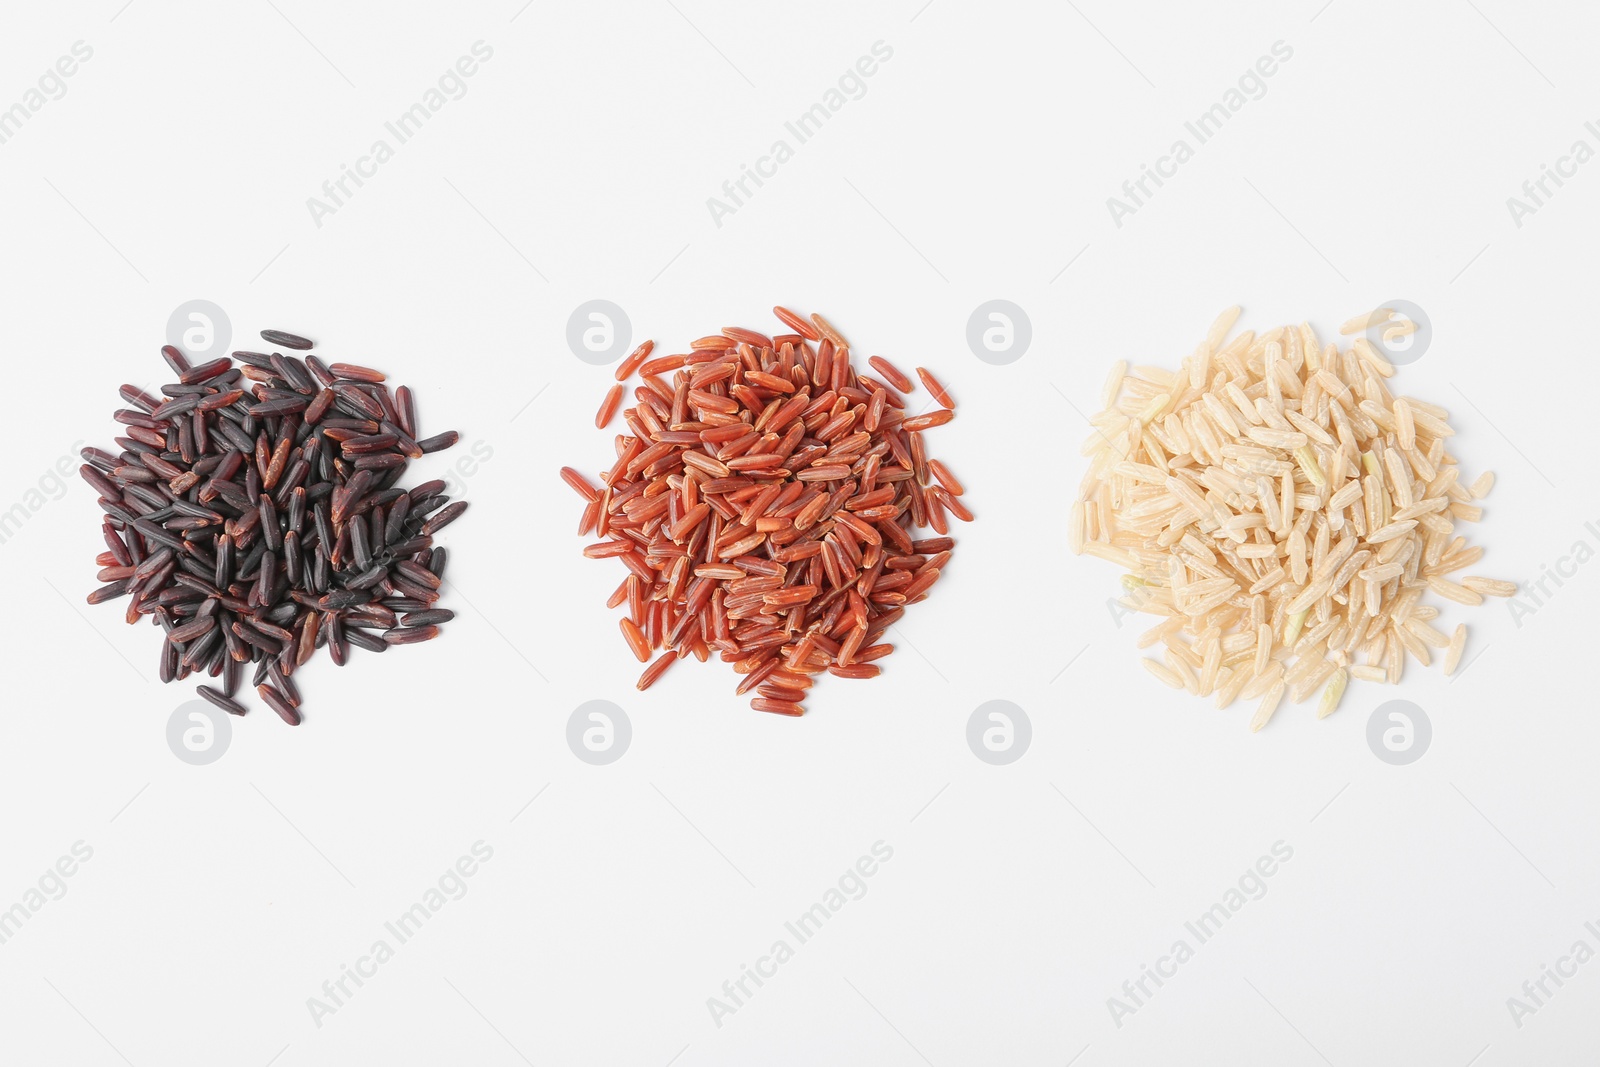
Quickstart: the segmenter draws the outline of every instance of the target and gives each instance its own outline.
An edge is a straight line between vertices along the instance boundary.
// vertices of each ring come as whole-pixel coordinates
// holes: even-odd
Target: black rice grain
[[[437,625],[425,625],[416,627],[403,627],[389,630],[385,632],[384,639],[388,644],[393,645],[417,643],[427,641],[439,635],[440,631]]]
[[[265,340],[271,343],[297,350],[310,350],[313,346],[313,342],[299,336],[282,331],[274,330],[262,330],[260,336]]]
[[[233,715],[242,716],[247,713],[247,708],[227,695],[207,685],[201,685],[196,687],[198,694],[214,705]]]
[[[257,689],[258,695],[287,723],[292,726],[301,725],[302,719],[300,712],[280,693],[269,684],[258,684]]]
[[[421,524],[420,532],[425,536],[431,536],[461,515],[467,508],[467,502],[459,501],[450,504]]]
[[[400,622],[402,627],[408,628],[440,624],[450,621],[455,617],[453,611],[446,609],[433,609],[409,613],[401,617]]]
[[[448,431],[444,433],[423,439],[417,442],[420,449],[423,453],[431,453],[449,448],[458,443],[459,435],[456,431]]]
[[[388,643],[381,637],[353,625],[344,631],[344,636],[348,643],[371,652],[382,653],[388,648]]]

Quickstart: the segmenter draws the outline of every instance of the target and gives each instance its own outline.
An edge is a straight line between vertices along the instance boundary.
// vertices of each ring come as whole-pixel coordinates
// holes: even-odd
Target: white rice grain
[[[1467,633],[1466,623],[1462,623],[1457,626],[1450,638],[1443,664],[1443,670],[1446,675],[1453,675],[1459,665],[1464,649]]]
[[[1277,709],[1285,693],[1286,686],[1284,682],[1280,680],[1273,684],[1263,697],[1250,723],[1251,732],[1258,732],[1267,724]]]
[[[1349,319],[1341,325],[1339,331],[1341,335],[1347,336],[1361,333],[1374,325],[1388,321],[1394,313],[1392,309],[1385,307],[1380,307],[1361,315],[1356,316]]]
[[[1147,671],[1163,683],[1173,689],[1184,689],[1184,683],[1182,678],[1158,661],[1144,657],[1141,662]]]
[[[1461,586],[1471,591],[1485,595],[1499,597],[1511,597],[1515,595],[1518,587],[1514,582],[1493,579],[1476,576],[1464,576],[1461,582]]]
[[[1483,604],[1483,595],[1469,588],[1450,581],[1442,577],[1434,576],[1427,579],[1430,590],[1452,601],[1472,606]]]
[[[1349,672],[1344,668],[1339,668],[1333,673],[1319,702],[1317,715],[1319,719],[1326,718],[1336,710],[1345,691],[1349,678]]]

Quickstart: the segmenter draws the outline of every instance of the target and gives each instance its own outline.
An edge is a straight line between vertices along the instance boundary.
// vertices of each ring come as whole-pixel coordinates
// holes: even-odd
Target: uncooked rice
[[[1179,371],[1116,362],[1106,381],[1091,435],[1081,450],[1091,461],[1070,515],[1069,548],[1125,567],[1123,606],[1162,619],[1138,641],[1141,648],[1162,647],[1161,660],[1144,658],[1143,666],[1163,684],[1215,699],[1217,707],[1261,698],[1250,727],[1259,731],[1285,701],[1296,704],[1321,689],[1318,718],[1336,710],[1350,680],[1400,682],[1407,655],[1428,666],[1432,649],[1442,649],[1446,674],[1458,670],[1468,634],[1464,623],[1448,636],[1431,624],[1439,610],[1420,601],[1426,592],[1465,606],[1515,594],[1516,583],[1476,576],[1448,578],[1483,557],[1454,532],[1456,521],[1477,522],[1494,477],[1488,471],[1466,485],[1445,440],[1454,434],[1444,407],[1389,391],[1394,365],[1362,335],[1346,349],[1320,341],[1308,323],[1227,338],[1241,310],[1224,310]],[[1345,322],[1345,335],[1391,320],[1387,308]]]
[[[408,386],[389,390],[382,372],[352,363],[325,364],[319,356],[241,351],[193,367],[183,351],[168,344],[161,354],[179,381],[162,385],[158,397],[127,383],[118,392],[132,406],[113,413],[125,435],[116,438],[120,453],[85,447],[80,475],[97,493],[106,552],[97,557],[102,585],[86,596],[90,605],[128,596],[125,618],[130,625],[147,619],[164,629],[158,672],[164,682],[208,675],[222,686],[198,685],[200,696],[232,715],[246,715],[247,707],[235,699],[248,664],[259,696],[291,726],[302,722],[296,671],[324,646],[341,667],[353,646],[375,652],[434,638],[452,613],[435,607],[448,554],[432,537],[466,509],[464,501],[447,505],[446,482],[436,479],[407,490],[398,485],[411,461],[457,443],[456,430],[419,440],[416,401]],[[273,345],[308,353],[314,344],[298,335],[268,329],[260,335]]]
[[[798,717],[816,674],[859,680],[875,677],[894,646],[880,641],[908,606],[925,599],[952,557],[949,516],[971,522],[964,487],[948,467],[928,456],[923,432],[954,419],[950,394],[922,367],[917,373],[942,407],[918,415],[906,411],[912,380],[881,355],[868,360],[883,382],[855,370],[848,344],[828,321],[777,306],[774,313],[793,333],[769,335],[734,326],[692,342],[689,352],[649,359],[654,344],[646,340],[614,373],[620,383],[636,370],[643,381],[621,414],[629,432],[615,437],[615,462],[594,487],[579,471],[563,467],[561,477],[585,502],[578,533],[603,538],[583,549],[588,558],[617,558],[631,572],[607,603],[628,610],[618,624],[632,656],[647,666],[636,687],[647,690],[677,659],[718,655],[744,677],[737,689],[757,711]],[[621,385],[613,385],[601,405],[596,424],[604,428],[619,408]],[[915,539],[917,527],[931,527],[938,537]]]

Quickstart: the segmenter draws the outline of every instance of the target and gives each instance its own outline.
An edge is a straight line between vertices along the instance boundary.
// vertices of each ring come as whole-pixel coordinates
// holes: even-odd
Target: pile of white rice
[[[1223,311],[1179,372],[1118,362],[1106,382],[1084,453],[1092,458],[1070,521],[1070,548],[1124,566],[1125,607],[1163,618],[1139,640],[1139,648],[1162,646],[1161,658],[1142,661],[1155,678],[1227,707],[1239,698],[1260,700],[1250,728],[1264,727],[1284,698],[1298,704],[1321,688],[1319,719],[1335,711],[1350,678],[1398,684],[1408,656],[1427,666],[1437,649],[1447,675],[1459,666],[1467,637],[1465,623],[1448,635],[1432,625],[1439,609],[1421,602],[1426,591],[1465,605],[1515,593],[1515,583],[1456,573],[1476,565],[1483,552],[1455,533],[1456,522],[1479,522],[1492,472],[1465,485],[1445,442],[1453,433],[1445,408],[1389,391],[1394,366],[1362,336],[1345,349],[1321,343],[1308,323],[1227,338],[1241,310]],[[1345,335],[1382,323],[1385,340],[1415,328],[1381,308],[1344,324]]]

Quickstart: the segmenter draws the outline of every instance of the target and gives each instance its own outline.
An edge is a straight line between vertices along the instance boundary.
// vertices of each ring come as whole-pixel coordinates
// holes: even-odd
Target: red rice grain
[[[792,716],[798,716],[803,715],[804,709],[802,705],[796,702],[762,697],[751,701],[751,706],[754,710]]]
[[[956,405],[948,392],[935,376],[925,368],[918,366],[916,370],[917,375],[937,403],[948,409],[954,409]]]
[[[962,484],[942,461],[934,459],[929,461],[929,473],[953,496],[963,495],[965,491]]]
[[[675,651],[668,651],[661,656],[644,671],[637,683],[637,689],[641,691],[647,690],[679,657]]]
[[[651,354],[654,346],[653,340],[646,340],[617,366],[614,377],[617,382],[623,382],[637,370]]]
[[[880,640],[908,605],[926,598],[952,557],[946,512],[970,521],[962,485],[942,463],[928,459],[922,433],[955,417],[947,391],[922,367],[917,372],[943,408],[906,419],[904,394],[913,381],[882,356],[867,361],[883,380],[856,373],[845,337],[819,314],[808,318],[780,305],[773,313],[792,333],[771,335],[735,326],[692,341],[688,352],[649,359],[654,343],[647,341],[624,360],[596,420],[602,429],[616,415],[626,379],[636,371],[643,381],[622,413],[628,432],[615,438],[615,462],[600,476],[600,489],[571,467],[561,467],[561,478],[585,500],[579,535],[591,538],[585,557],[619,559],[630,572],[607,603],[627,610],[618,625],[631,653],[647,665],[636,686],[647,690],[677,659],[717,655],[740,675],[738,694],[755,693],[752,709],[797,717],[816,673],[854,679],[876,677],[893,646]],[[939,536],[915,540],[910,530],[930,524]]]
[[[559,474],[565,482],[588,501],[598,500],[599,492],[591,486],[581,473],[570,467],[562,467]]]
[[[619,383],[612,386],[607,392],[597,413],[595,423],[597,428],[605,428],[611,421],[620,405],[623,394],[623,385]]]
[[[902,393],[908,393],[914,390],[914,383],[902,372],[887,360],[880,356],[869,357],[868,363],[881,374],[898,390]]]
[[[818,313],[812,313],[811,320],[822,339],[828,340],[835,348],[848,347],[848,343],[828,321]]]
[[[660,357],[645,362],[638,369],[640,375],[647,378],[655,376],[667,371],[675,370],[684,366],[687,361],[686,355],[678,354]]]
[[[821,340],[821,336],[812,324],[794,312],[782,306],[775,306],[772,310],[776,316],[804,339],[814,342]]]
[[[625,617],[619,621],[620,628],[629,646],[639,662],[648,662],[651,649],[646,641],[644,633],[632,619]]]
[[[908,418],[903,421],[901,428],[908,432],[919,431],[946,424],[954,418],[954,410],[947,408],[937,410]]]

